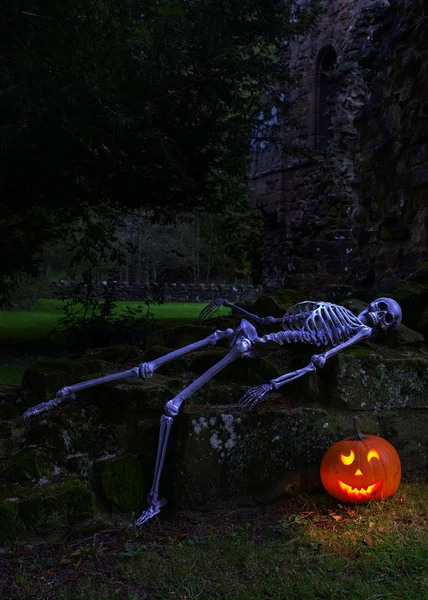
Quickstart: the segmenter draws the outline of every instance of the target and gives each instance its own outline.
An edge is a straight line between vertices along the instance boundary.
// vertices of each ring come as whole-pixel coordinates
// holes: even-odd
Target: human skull
[[[394,329],[400,325],[402,317],[402,312],[398,303],[392,299],[382,297],[384,298],[379,298],[370,303],[364,311],[358,315],[359,320],[370,327],[379,327],[383,330]]]

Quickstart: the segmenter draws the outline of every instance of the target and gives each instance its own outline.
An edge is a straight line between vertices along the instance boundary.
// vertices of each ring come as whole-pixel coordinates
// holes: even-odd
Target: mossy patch
[[[127,345],[113,345],[99,348],[93,348],[86,351],[85,356],[93,359],[97,359],[108,362],[115,363],[128,362],[132,360],[136,361],[136,366],[142,359],[143,353],[140,347]]]
[[[234,384],[255,385],[266,383],[280,375],[280,370],[274,362],[268,358],[262,358],[258,357],[250,359],[242,358],[231,363],[215,375],[215,380],[219,382],[229,382]],[[194,355],[188,366],[188,370],[200,376],[221,360],[230,350],[220,349],[218,350],[209,350],[200,352]]]
[[[428,407],[428,389],[426,385],[426,376],[428,368],[428,357],[410,349],[390,349],[386,352],[361,345],[342,352],[328,362],[320,372],[320,377],[325,384],[331,402],[338,407],[346,407],[352,410],[372,410],[376,412],[387,409],[424,408]]]
[[[34,445],[42,448],[55,457],[62,456],[66,450],[66,443],[63,430],[55,423],[49,421],[34,425],[26,434],[26,444]]]
[[[79,359],[72,359],[62,358],[36,362],[29,367],[24,373],[22,383],[22,389],[23,395],[26,399],[35,400],[39,402],[54,398],[56,394],[62,387],[101,376],[107,373],[111,368],[111,364],[101,360],[93,358],[86,357]]]
[[[418,331],[418,323],[422,315],[428,304],[428,283],[420,283],[411,279],[411,275],[409,278],[399,281],[388,295],[398,302],[402,308],[403,318],[403,323],[407,326]]]
[[[96,477],[104,495],[107,500],[112,507],[121,511],[139,511],[143,507],[145,500],[145,496],[149,482],[145,480],[143,471],[140,463],[136,457],[130,454],[129,454],[113,460],[105,460],[97,462],[94,466]]]
[[[282,316],[288,308],[307,299],[304,294],[296,290],[292,290],[284,289],[264,295],[257,299],[252,308],[252,313],[262,317],[271,316],[278,318]]]
[[[97,458],[103,455],[116,452],[121,436],[121,428],[120,423],[110,422],[101,409],[93,405],[88,405],[84,406],[76,405],[64,411],[53,414],[52,417],[53,422],[58,424],[65,431],[67,452],[71,454],[81,452],[88,454],[90,458]]]
[[[23,499],[19,504],[19,516],[27,531],[39,534],[43,534],[48,532],[79,523],[88,519],[96,514],[96,510],[93,496],[84,483],[76,477],[70,475],[58,485],[45,488],[31,497]]]
[[[29,448],[27,447],[18,452],[0,471],[0,487],[3,482],[22,484],[38,481],[43,477],[51,474],[54,467],[52,461],[46,453],[36,448]]]
[[[162,410],[164,405],[168,400],[172,399],[181,388],[182,384],[182,378],[162,376],[155,373],[153,378],[145,379],[130,379],[114,382],[106,386],[94,388],[91,394],[91,401],[98,405],[104,413],[108,413],[111,418],[115,417],[116,422],[123,420],[126,411],[158,410]]]
[[[179,357],[161,366],[159,371],[156,371],[156,373],[169,373],[181,373],[184,371],[186,364],[186,358],[184,355],[183,357]],[[155,345],[150,347],[144,355],[144,362],[149,362],[157,359],[173,352],[173,349],[162,346]]]
[[[8,501],[2,501],[0,504],[0,543],[6,542],[14,539],[16,530],[16,520],[18,511],[16,503]]]

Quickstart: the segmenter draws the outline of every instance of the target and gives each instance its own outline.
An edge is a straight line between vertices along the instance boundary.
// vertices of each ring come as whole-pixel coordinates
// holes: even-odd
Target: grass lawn
[[[39,299],[36,304],[35,309],[31,311],[0,311],[0,340],[17,341],[25,339],[40,339],[51,330],[62,315],[61,308],[61,301],[54,299]],[[202,303],[166,303],[161,305],[150,305],[150,311],[156,319],[163,322],[167,326],[182,321],[196,322],[200,312],[206,304]],[[136,301],[122,301],[117,303],[116,315],[124,312],[126,306],[136,308],[140,303]],[[230,309],[221,308],[219,314],[230,314]]]
[[[394,497],[367,505],[342,505],[324,494],[283,500],[273,506],[238,509],[227,514],[200,514],[199,519],[177,515],[172,519],[154,519],[138,529],[120,528],[78,539],[67,538],[56,544],[40,544],[33,552],[15,547],[5,559],[8,566],[8,579],[0,587],[3,598],[74,600],[79,598],[87,600],[171,600],[422,600],[428,598],[428,488],[425,484],[407,482],[401,486]]]
[[[39,299],[36,304],[35,309],[31,311],[0,311],[0,383],[20,384],[24,371],[30,363],[51,355],[57,355],[58,350],[52,341],[44,338],[55,326],[58,319],[62,316],[61,301],[53,299]],[[201,310],[207,305],[203,303],[166,303],[161,305],[150,306],[150,312],[155,316],[155,329],[161,329],[185,323],[196,323]],[[120,314],[124,312],[127,306],[134,308],[142,304],[136,301],[122,301],[117,303],[116,314]],[[217,315],[226,315],[231,313],[230,309],[221,308]]]

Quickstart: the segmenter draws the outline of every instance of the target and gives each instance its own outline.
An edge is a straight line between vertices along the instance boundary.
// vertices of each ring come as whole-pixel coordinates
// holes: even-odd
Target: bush
[[[40,276],[34,277],[25,273],[19,272],[3,281],[3,292],[0,298],[0,308],[8,310],[31,310],[34,308],[36,301],[46,293],[48,284],[45,276]]]
[[[150,311],[150,304],[159,304],[163,302],[163,298],[159,297],[152,301],[146,300],[135,308],[127,307],[122,315],[113,314],[118,304],[111,287],[106,286],[104,298],[100,299],[95,292],[92,282],[88,280],[74,285],[60,287],[55,295],[64,303],[62,307],[63,315],[58,321],[57,327],[50,332],[49,336],[60,337],[62,341],[73,350],[81,350],[90,347],[96,347],[122,343],[137,345],[140,344],[140,335],[146,337],[154,329],[154,316]]]

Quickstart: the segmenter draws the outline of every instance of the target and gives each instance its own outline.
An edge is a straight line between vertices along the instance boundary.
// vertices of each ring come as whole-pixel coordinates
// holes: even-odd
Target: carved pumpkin
[[[322,460],[320,470],[321,481],[329,494],[343,502],[352,503],[363,503],[388,497],[394,494],[399,485],[401,477],[401,465],[399,457],[393,446],[383,438],[373,435],[362,435],[359,430],[357,417],[354,417],[354,436],[333,444],[327,451]]]

